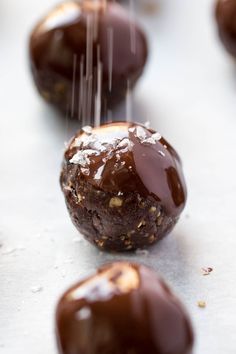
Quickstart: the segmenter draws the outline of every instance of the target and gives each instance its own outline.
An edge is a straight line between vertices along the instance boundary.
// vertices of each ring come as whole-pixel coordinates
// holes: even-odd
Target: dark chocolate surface
[[[65,293],[58,304],[56,316],[58,346],[61,354],[169,354],[191,354],[193,342],[193,332],[188,316],[183,307],[164,282],[153,271],[142,265],[121,262],[111,264],[103,267],[94,275],[79,283]]]
[[[114,193],[124,192],[137,192],[144,197],[151,195],[158,201],[169,215],[175,217],[179,215],[185,205],[186,195],[186,188],[180,159],[172,147],[157,133],[144,127],[130,123],[121,122],[108,124],[96,129],[89,135],[83,132],[78,134],[71,144],[65,155],[67,163],[71,162],[80,165],[80,170],[79,174],[86,180],[97,188]]]
[[[128,12],[118,4],[103,1],[97,2],[90,0],[65,2],[53,9],[35,28],[30,39],[30,57],[31,67],[35,83],[41,95],[49,102],[70,116],[77,117],[85,124],[90,124],[95,116],[94,112],[99,108],[94,97],[100,97],[99,75],[101,74],[101,109],[103,116],[118,103],[124,99],[128,88],[132,88],[135,84],[142,72],[147,58],[147,45],[144,33],[130,17]]]

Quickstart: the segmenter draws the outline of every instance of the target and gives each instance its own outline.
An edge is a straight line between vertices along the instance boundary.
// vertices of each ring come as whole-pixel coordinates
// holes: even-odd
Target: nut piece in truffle
[[[232,56],[236,58],[236,0],[218,0],[216,4],[216,19],[217,21],[219,34],[222,41],[226,49]]]
[[[170,232],[176,223],[185,204],[186,198],[186,188],[180,159],[175,151],[159,133],[138,124],[120,122],[107,124],[88,131],[88,127],[78,132],[70,143],[65,153],[60,180],[61,186],[72,221],[80,232],[92,243],[105,250],[116,251],[127,251],[145,247],[154,243]]]
[[[62,297],[57,307],[56,317],[57,339],[60,354],[145,354],[190,354],[193,346],[193,331],[188,315],[180,302],[170,290],[163,280],[146,266],[124,262],[118,262],[104,266],[98,270],[96,274],[80,282],[67,291]]]
[[[147,41],[142,29],[131,19],[128,12],[120,5],[114,2],[86,0],[64,2],[55,8],[37,24],[30,37],[29,49],[31,69],[36,86],[39,92],[44,99],[71,117],[79,118],[85,124],[92,123],[95,113],[101,111],[104,119],[108,111],[125,98],[128,86],[132,90],[143,71],[147,57]]]

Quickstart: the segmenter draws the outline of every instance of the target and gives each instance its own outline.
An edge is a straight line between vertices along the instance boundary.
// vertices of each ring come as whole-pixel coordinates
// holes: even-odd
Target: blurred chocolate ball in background
[[[236,0],[218,0],[216,4],[216,19],[217,21],[219,34],[222,41],[226,49],[232,56],[236,57]]]
[[[125,262],[117,262],[102,267],[93,275],[75,285],[64,294],[58,304],[56,315],[56,322],[58,345],[60,354],[132,354],[191,354],[193,344],[193,333],[190,319],[181,303],[159,276],[150,269],[142,265]]]
[[[126,97],[127,91],[132,89],[141,75],[147,59],[148,51],[146,38],[144,32],[134,21],[128,10],[117,3],[113,2],[87,0],[64,2],[52,10],[38,23],[31,34],[29,48],[31,68],[35,84],[41,96],[68,116],[79,119],[84,124],[92,124],[95,116],[101,116],[106,117],[108,111],[112,109]]]

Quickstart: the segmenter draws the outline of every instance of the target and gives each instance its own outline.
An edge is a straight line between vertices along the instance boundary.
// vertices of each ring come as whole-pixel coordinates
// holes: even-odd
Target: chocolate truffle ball
[[[170,354],[190,354],[193,346],[193,334],[191,325],[188,315],[180,302],[170,290],[163,280],[151,270],[142,265],[119,262],[101,267],[96,274],[80,282],[67,291],[61,299],[57,307],[56,320],[58,345],[60,354]]]
[[[132,89],[143,71],[147,57],[147,45],[146,38],[142,30],[131,18],[128,11],[118,4],[114,2],[86,0],[80,0],[62,3],[54,9],[35,27],[30,39],[30,60],[33,77],[37,88],[42,97],[63,112],[67,112],[70,117],[78,118],[85,124],[93,123],[93,118],[97,112],[101,111],[104,118],[108,111],[125,98],[128,89]]]
[[[177,221],[186,201],[186,188],[180,158],[176,152],[159,133],[140,125],[133,123],[120,122],[103,125],[98,128],[85,127],[75,135],[65,152],[60,181],[70,215],[73,222],[80,232],[91,242],[103,250],[118,251],[132,250],[150,245],[160,239],[172,230]]]
[[[224,45],[227,50],[232,56],[236,57],[236,0],[218,0],[216,6],[216,17],[218,25],[219,34],[222,41]]]

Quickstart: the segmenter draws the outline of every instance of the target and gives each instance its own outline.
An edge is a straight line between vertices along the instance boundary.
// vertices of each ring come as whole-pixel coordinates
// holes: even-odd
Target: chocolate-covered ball
[[[218,0],[216,6],[216,17],[218,25],[219,34],[222,41],[224,45],[227,50],[232,56],[236,57],[236,0]]]
[[[92,243],[105,250],[116,251],[132,250],[145,247],[152,244],[170,232],[176,223],[185,204],[186,198],[186,188],[180,158],[176,152],[159,133],[135,123],[118,122],[103,125],[98,128],[85,127],[75,135],[65,152],[60,181],[61,186],[72,221],[81,233]]]
[[[183,306],[161,278],[145,266],[123,262],[117,262],[100,268],[97,273],[75,285],[64,294],[57,307],[56,322],[58,345],[60,354],[170,354],[191,354],[193,344],[193,333],[190,321]]]
[[[106,118],[106,113],[126,97],[127,90],[132,89],[143,71],[147,57],[147,45],[146,38],[142,30],[132,19],[128,11],[118,4],[114,2],[86,0],[77,0],[63,3],[51,11],[35,28],[31,35],[30,42],[30,60],[33,77],[39,93],[49,102],[71,117],[79,118],[85,124],[93,122],[93,117],[100,112]]]

